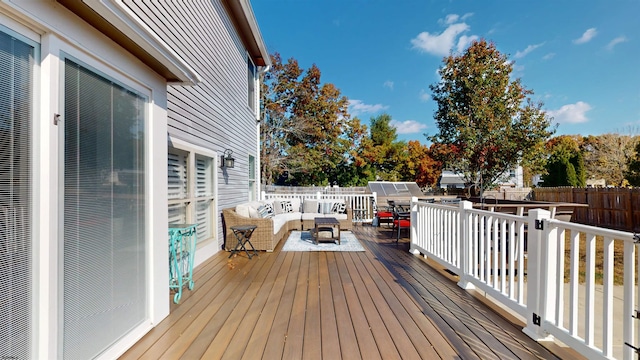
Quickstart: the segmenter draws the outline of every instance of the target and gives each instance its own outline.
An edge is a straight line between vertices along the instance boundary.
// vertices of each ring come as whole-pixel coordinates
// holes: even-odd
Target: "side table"
[[[196,244],[196,224],[169,224],[169,253],[170,289],[175,289],[176,293],[174,296],[174,303],[178,303],[181,297],[184,284],[188,285],[189,290],[192,290],[194,286],[193,275],[193,269]]]
[[[241,225],[239,226],[232,226],[231,228],[238,242],[235,247],[232,251],[229,257],[230,258],[235,254],[240,251],[244,250],[250,260],[253,256],[247,251],[246,244],[251,245],[254,255],[258,255],[254,247],[250,241],[250,239],[254,231],[258,227],[255,225]]]

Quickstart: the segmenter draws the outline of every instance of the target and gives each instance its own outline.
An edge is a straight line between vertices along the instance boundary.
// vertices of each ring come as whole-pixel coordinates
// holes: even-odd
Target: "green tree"
[[[441,152],[441,160],[445,167],[462,174],[468,184],[481,184],[482,189],[487,189],[498,181],[506,171],[519,165],[535,168],[542,168],[545,159],[541,155],[545,141],[556,131],[550,127],[550,120],[542,109],[542,103],[533,101],[529,96],[534,93],[522,85],[520,79],[510,80],[513,64],[490,43],[481,40],[475,41],[462,55],[451,55],[445,58],[438,72],[441,78],[440,82],[430,85],[437,108],[434,116],[438,127],[438,133],[428,138],[434,143],[448,146],[449,151]]]
[[[542,178],[543,181],[542,186],[548,187],[561,186],[584,187],[586,183],[586,178],[584,162],[578,139],[572,136],[560,136],[552,139],[547,142],[547,148],[549,152],[549,157],[546,167],[546,173]]]
[[[371,141],[367,150],[367,154],[365,155],[376,170],[376,178],[380,180],[393,181],[400,181],[404,180],[404,169],[408,157],[406,149],[406,142],[398,140],[396,130],[390,123],[392,119],[389,114],[384,113],[371,118],[370,129],[370,137]]]

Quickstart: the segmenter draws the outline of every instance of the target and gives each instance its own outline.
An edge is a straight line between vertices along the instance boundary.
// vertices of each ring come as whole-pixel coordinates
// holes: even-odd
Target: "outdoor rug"
[[[365,250],[353,233],[348,231],[341,231],[341,244],[339,245],[334,242],[321,242],[317,245],[315,244],[310,232],[308,231],[292,231],[284,246],[283,246],[282,251],[365,251]]]

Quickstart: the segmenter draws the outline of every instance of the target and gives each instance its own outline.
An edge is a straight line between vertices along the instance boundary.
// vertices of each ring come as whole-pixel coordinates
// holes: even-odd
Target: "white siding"
[[[202,82],[196,86],[171,85],[168,89],[168,128],[170,139],[176,138],[201,147],[222,153],[227,148],[231,149],[236,162],[234,169],[216,169],[218,178],[218,206],[220,210],[248,200],[248,155],[257,156],[256,118],[247,104],[247,54],[245,48],[220,0],[205,1],[163,2],[136,0],[123,0],[126,4],[201,76]],[[222,226],[218,215],[219,228],[218,249],[222,244]]]

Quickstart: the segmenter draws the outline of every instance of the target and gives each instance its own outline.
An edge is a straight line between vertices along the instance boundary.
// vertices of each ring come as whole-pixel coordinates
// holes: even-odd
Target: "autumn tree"
[[[640,141],[636,140],[636,144],[634,149],[635,153],[629,160],[625,174],[625,178],[631,186],[640,186]]]
[[[545,158],[538,155],[543,152],[545,141],[556,131],[550,127],[550,120],[542,109],[542,103],[533,101],[530,97],[534,92],[522,86],[520,79],[510,80],[513,64],[490,43],[481,40],[474,41],[462,55],[451,55],[443,59],[443,65],[439,68],[440,82],[430,85],[437,108],[434,116],[438,127],[438,133],[428,138],[435,144],[447,145],[450,150],[439,160],[443,161],[445,167],[461,174],[467,183],[481,185],[482,189],[487,189],[498,181],[506,171],[519,165],[541,168]]]
[[[261,145],[261,177],[264,184],[272,184],[281,176],[289,170],[296,171],[289,168],[294,159],[288,151],[288,139],[302,134],[308,125],[293,118],[289,112],[296,99],[299,78],[303,72],[294,58],[283,64],[280,55],[277,53],[272,56],[272,65],[269,71],[264,74],[261,83],[261,117],[262,121],[260,129]]]
[[[637,139],[630,135],[623,135],[611,133],[600,135],[591,135],[584,138],[582,146],[586,170],[590,179],[605,179],[606,183],[611,185],[622,186],[627,169],[627,165],[633,157],[635,144]]]
[[[409,141],[407,145],[407,161],[405,165],[405,172],[406,176],[405,180],[410,181],[414,181],[422,188],[435,186],[441,174],[441,165],[432,157],[430,148],[418,141]]]
[[[546,173],[542,178],[543,181],[542,186],[548,187],[561,186],[584,187],[586,178],[584,162],[578,141],[575,137],[569,136],[561,136],[548,140],[547,147],[549,153],[549,157],[546,167]]]
[[[263,122],[261,126],[261,160],[263,181],[267,184],[275,182],[285,174],[287,183],[295,185],[327,185],[337,182],[341,167],[349,158],[349,153],[364,132],[359,121],[352,120],[347,111],[348,101],[333,84],[321,82],[321,71],[315,64],[305,72],[292,57],[285,64],[277,53],[272,55],[272,67],[264,76],[262,95]]]

